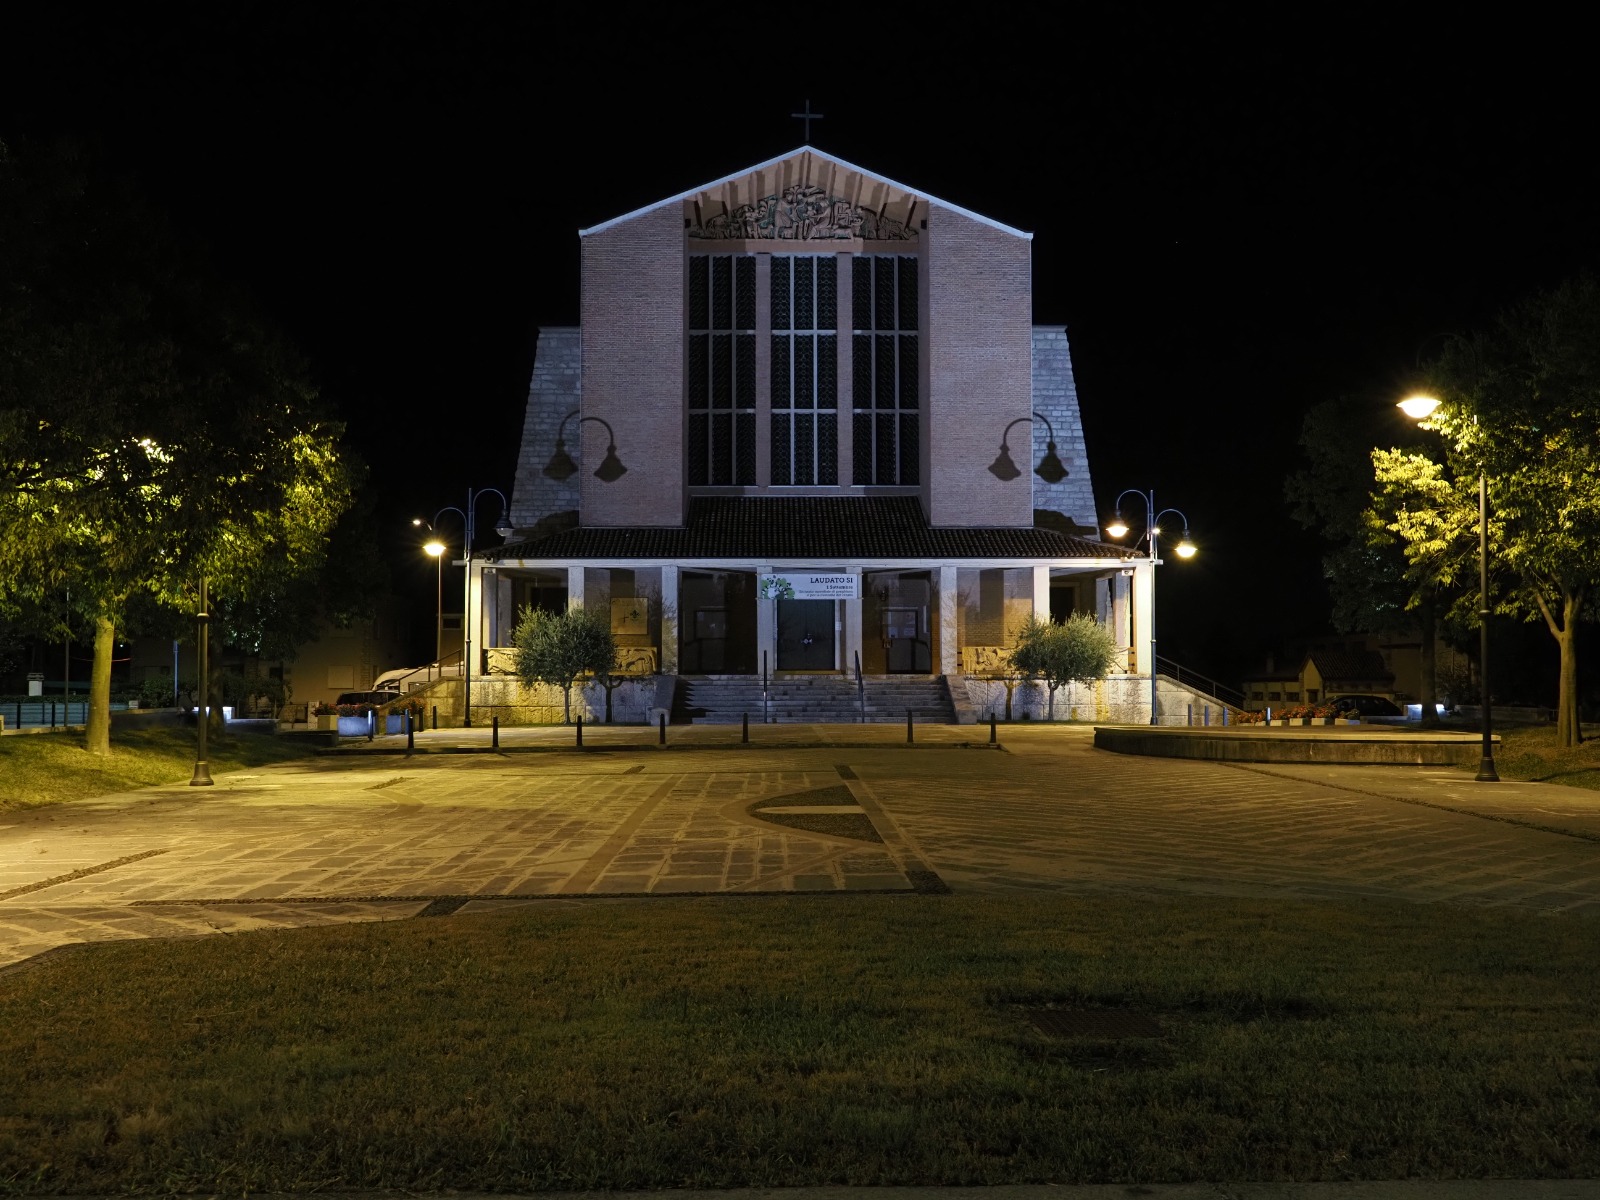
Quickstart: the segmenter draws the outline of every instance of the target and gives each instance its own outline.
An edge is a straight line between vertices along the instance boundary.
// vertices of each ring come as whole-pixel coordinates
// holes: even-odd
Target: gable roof
[[[931,201],[971,219],[1013,236],[1031,241],[1033,235],[939,198],[808,146],[804,146],[691,188],[648,205],[579,231],[579,237],[587,237],[673,204],[678,204],[761,171],[768,171],[790,160],[808,158],[873,180],[890,188],[926,201]],[[807,170],[810,165],[808,161],[801,170]]]
[[[931,527],[915,496],[855,497],[692,497],[687,522],[681,527],[577,527],[556,532],[544,538],[514,542],[478,555],[486,560],[531,559],[816,559],[820,561],[871,558],[925,558],[936,562],[969,559],[1130,559],[1142,557],[1139,552],[1042,527]]]
[[[1392,680],[1393,676],[1378,652],[1369,649],[1346,647],[1336,647],[1325,649],[1315,649],[1308,652],[1306,660],[1314,664],[1325,682],[1331,680]]]

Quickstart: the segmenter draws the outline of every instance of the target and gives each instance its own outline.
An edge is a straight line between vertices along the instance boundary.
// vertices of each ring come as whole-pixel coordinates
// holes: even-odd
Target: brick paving
[[[1000,753],[986,747],[986,729],[929,727],[910,748],[896,727],[782,727],[753,730],[754,746],[737,746],[738,729],[673,740],[662,752],[638,729],[601,731],[582,755],[560,749],[571,732],[534,730],[502,754],[351,754],[219,776],[215,789],[170,786],[0,816],[0,968],[69,942],[207,933],[484,910],[564,898],[688,893],[1057,890],[1458,903],[1591,912],[1600,902],[1600,793],[1540,784],[1475,785],[1467,773],[1428,768],[1251,766],[1122,756],[1092,749],[1087,728],[1006,728]],[[448,745],[487,748],[489,731],[454,732]]]

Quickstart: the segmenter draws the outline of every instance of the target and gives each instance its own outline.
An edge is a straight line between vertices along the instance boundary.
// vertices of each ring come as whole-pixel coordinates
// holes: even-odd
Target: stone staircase
[[[839,674],[781,676],[769,681],[767,716],[779,723],[858,723],[863,717],[855,680]],[[908,709],[917,723],[954,724],[957,716],[944,676],[868,676],[865,681],[865,720],[869,723],[904,723]],[[762,681],[759,676],[682,676],[674,700],[673,720],[700,723],[738,723],[746,713],[754,724],[763,721]]]

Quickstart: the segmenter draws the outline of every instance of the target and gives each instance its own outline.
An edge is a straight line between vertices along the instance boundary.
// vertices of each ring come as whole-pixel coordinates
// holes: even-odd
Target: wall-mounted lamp
[[[568,421],[579,416],[579,410],[573,410],[564,417],[558,429],[554,453],[541,472],[547,477],[558,482],[568,479],[579,469],[565,447],[563,434]],[[590,416],[581,416],[578,423],[590,421],[601,424],[607,431],[609,444],[605,457],[593,474],[603,482],[613,482],[627,472],[617,455],[614,434],[608,423],[601,418]]]
[[[1000,480],[1007,481],[1020,477],[1021,472],[1010,456],[1007,437],[1011,428],[1020,423],[1028,423],[1035,419],[1044,422],[1047,428],[1047,450],[1033,472],[1048,484],[1055,484],[1066,478],[1069,473],[1059,457],[1051,423],[1043,415],[1036,412],[1030,417],[1013,419],[1004,429],[999,453],[995,461],[987,469]]]

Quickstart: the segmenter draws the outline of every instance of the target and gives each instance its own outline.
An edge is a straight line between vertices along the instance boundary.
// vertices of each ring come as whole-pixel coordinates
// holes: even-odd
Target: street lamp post
[[[435,665],[440,666],[442,662],[442,557],[448,547],[434,535],[421,547],[427,555],[435,559],[436,565],[436,650]],[[419,518],[413,518],[413,526],[427,525],[431,534],[433,530],[432,525],[423,521]]]
[[[199,702],[197,729],[196,759],[190,782],[190,786],[213,786],[214,782],[209,771],[207,743],[210,693],[209,688],[209,629],[208,578],[202,575],[200,582],[200,604],[197,619],[198,642]]]
[[[471,565],[475,532],[475,510],[477,501],[486,495],[492,494],[500,500],[501,512],[495,528],[500,537],[508,537],[512,531],[508,521],[508,501],[498,489],[469,489],[465,509],[447,506],[437,512],[429,528],[435,527],[445,512],[453,512],[462,517],[465,525],[464,556],[462,563],[465,569],[463,617],[463,728],[472,726],[470,693],[472,641]],[[442,606],[439,619],[440,641],[442,645]],[[442,554],[444,547],[440,544],[438,554]]]
[[[1488,589],[1487,486],[1486,471],[1480,470],[1478,483],[1479,517],[1479,552],[1480,686],[1482,745],[1479,769],[1475,781],[1492,782],[1499,781],[1493,756],[1489,658],[1489,618],[1491,614]],[[1441,402],[1433,396],[1417,394],[1398,402],[1397,406],[1409,417],[1421,425],[1437,410]]]
[[[1190,559],[1197,551],[1190,539],[1187,517],[1179,510],[1169,508],[1157,512],[1153,490],[1126,489],[1116,498],[1114,519],[1105,529],[1112,538],[1121,538],[1129,532],[1129,526],[1123,521],[1120,510],[1123,499],[1130,495],[1138,496],[1146,505],[1145,527],[1151,565],[1150,612],[1147,631],[1149,635],[1150,653],[1151,725],[1158,724],[1157,703],[1157,663],[1155,627],[1155,568],[1162,563],[1158,555],[1159,521],[1170,513],[1183,521],[1183,533],[1174,549],[1179,558]]]

